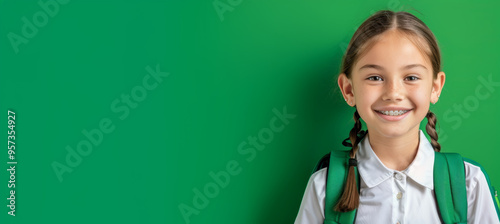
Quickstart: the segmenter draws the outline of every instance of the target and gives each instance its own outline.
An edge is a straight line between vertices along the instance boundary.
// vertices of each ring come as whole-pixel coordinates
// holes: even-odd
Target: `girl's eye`
[[[382,81],[382,78],[378,76],[371,76],[367,78],[367,80],[374,81]]]
[[[405,78],[406,80],[411,81],[415,81],[419,79],[417,76],[409,76]]]

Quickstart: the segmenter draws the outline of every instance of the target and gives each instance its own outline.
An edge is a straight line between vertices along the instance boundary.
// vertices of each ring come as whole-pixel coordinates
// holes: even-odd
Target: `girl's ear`
[[[446,74],[442,71],[437,74],[437,78],[433,80],[433,86],[431,96],[431,101],[434,105],[438,101],[443,87],[446,79],[445,75]]]
[[[344,74],[346,73],[343,73],[339,75],[338,80],[338,84],[344,98],[347,104],[352,107],[355,106],[355,98],[354,96],[352,83],[350,79]]]

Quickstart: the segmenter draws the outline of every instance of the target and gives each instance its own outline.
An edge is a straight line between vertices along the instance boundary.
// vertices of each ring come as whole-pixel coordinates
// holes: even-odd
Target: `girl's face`
[[[430,103],[436,103],[444,83],[445,77],[444,72],[439,72],[435,80],[433,76],[432,66],[428,58],[420,52],[414,44],[395,30],[384,32],[381,37],[353,66],[351,78],[347,78],[344,73],[339,76],[338,84],[348,104],[356,107],[361,118],[366,122],[369,132],[390,138],[418,132],[419,125],[428,112]]]

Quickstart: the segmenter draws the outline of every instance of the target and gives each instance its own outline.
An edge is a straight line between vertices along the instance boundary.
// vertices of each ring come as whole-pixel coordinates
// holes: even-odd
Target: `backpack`
[[[484,169],[477,162],[462,157],[456,153],[447,153],[435,152],[434,171],[434,191],[442,222],[447,224],[450,223],[467,223],[467,196],[465,180],[465,172],[464,161],[468,162],[479,167],[485,176],[492,196],[497,214],[500,220],[499,206],[500,206],[496,190],[491,186],[489,178]],[[325,216],[324,224],[353,224],[355,219],[356,210],[345,212],[339,212],[332,210],[342,193],[348,170],[349,150],[335,150],[322,157],[315,167],[313,173],[323,168],[327,167],[325,206],[324,212]],[[358,190],[360,189],[359,174],[356,165],[354,168]]]

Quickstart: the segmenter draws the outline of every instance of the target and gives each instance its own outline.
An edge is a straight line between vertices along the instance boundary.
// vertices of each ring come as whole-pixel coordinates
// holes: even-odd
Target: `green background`
[[[262,1],[219,1],[231,7],[220,16],[211,1],[70,1],[66,4],[58,4],[59,10],[25,43],[19,45],[17,54],[8,37],[10,32],[21,36],[24,16],[30,21],[43,10],[37,1],[5,1],[0,2],[0,107],[7,130],[7,109],[16,111],[16,218],[8,215],[7,200],[2,200],[0,223],[185,223],[178,206],[182,204],[193,206],[194,191],[214,182],[209,173],[225,170],[227,162],[238,161],[239,174],[231,175],[225,186],[209,198],[209,204],[190,217],[190,223],[293,223],[310,173],[319,158],[330,150],[340,147],[352,126],[352,109],[344,103],[335,83],[343,51],[354,31],[369,15],[379,9],[404,10],[414,13],[426,23],[436,35],[442,51],[443,65],[447,80],[439,102],[430,108],[436,113],[441,130],[440,140],[444,152],[458,152],[481,163],[489,173],[494,186],[500,186],[498,127],[500,123],[500,73],[498,69],[500,42],[498,4],[493,1],[350,1]],[[110,118],[115,129],[103,138],[72,172],[63,174],[63,182],[59,181],[52,167],[53,162],[65,164],[67,146],[74,148],[86,138],[81,131],[98,128],[100,120]],[[137,104],[123,120],[111,108],[112,103],[141,86],[143,78],[148,76],[147,65],[154,69],[158,64],[161,71],[169,74]],[[281,112],[285,107],[288,113],[296,115],[252,157],[238,151],[238,146],[250,137],[265,133],[275,115],[273,108]],[[8,198],[7,148],[1,150],[4,171],[0,172],[0,198]],[[488,90],[480,79],[490,76],[496,86]],[[488,96],[478,99],[476,91],[477,87]],[[465,107],[462,114],[453,108]]]

